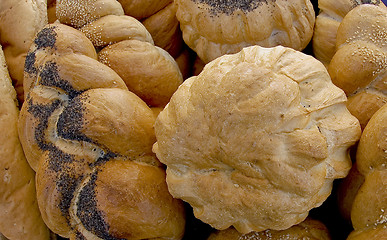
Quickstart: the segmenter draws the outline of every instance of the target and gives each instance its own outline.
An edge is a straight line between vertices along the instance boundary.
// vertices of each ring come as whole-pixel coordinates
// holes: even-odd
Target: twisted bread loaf
[[[318,7],[320,11],[316,18],[315,26],[314,31],[312,42],[313,48],[313,53],[315,57],[319,60],[327,67],[336,51],[336,37],[338,28],[342,20],[348,12],[357,6],[364,4],[372,4],[385,7],[384,6],[383,2],[379,0],[339,0],[341,1],[333,0],[318,0]]]
[[[347,107],[352,114],[359,119],[363,129],[372,115],[382,106],[387,102],[387,8],[368,4],[364,4],[357,7],[350,11],[344,18],[339,27],[337,34],[337,51],[334,55],[328,67],[328,70],[334,84],[343,89],[348,97]]]
[[[304,49],[312,38],[315,16],[313,6],[309,0],[303,0],[289,1],[281,0],[269,1],[255,0],[243,1],[239,0],[229,1],[193,0],[176,0],[177,8],[176,16],[180,23],[185,43],[196,52],[199,57],[206,63],[218,57],[228,53],[235,53],[239,51],[244,47],[254,45],[259,45],[265,47],[271,47],[279,45],[290,47],[299,50]]]
[[[68,24],[81,30],[99,49],[99,60],[113,69],[125,82],[129,89],[141,98],[149,105],[155,107],[162,107],[166,105],[171,97],[183,80],[179,67],[176,62],[167,51],[159,47],[155,46],[151,35],[139,21],[132,17],[123,15],[125,14],[119,2],[110,0],[102,0],[72,1],[64,0],[58,2],[56,11],[58,19],[61,23]]]
[[[155,118],[152,111],[141,99],[128,90],[123,80],[109,67],[97,61],[97,54],[92,43],[81,32],[63,24],[51,24],[42,29],[38,34],[26,59],[25,73],[27,98],[22,107],[19,122],[20,138],[30,164],[36,172],[37,196],[44,220],[50,229],[61,236],[73,239],[147,239],[151,238],[170,239],[180,239],[184,231],[184,212],[181,202],[172,198],[167,189],[164,170],[152,152],[152,145],[155,140],[153,126]]]
[[[47,24],[47,5],[45,0],[2,0],[0,6],[0,43],[3,45],[5,58],[7,63],[10,75],[13,81],[13,84],[16,90],[19,102],[22,103],[24,99],[23,86],[23,78],[25,57],[35,36],[35,34]]]
[[[36,201],[35,179],[35,175],[25,158],[18,136],[17,123],[19,111],[17,104],[16,93],[9,76],[2,49],[0,44],[0,125],[2,133],[0,137],[0,217],[0,232],[8,238],[12,240],[22,239],[31,240],[45,240],[49,239],[50,233],[43,221]]]

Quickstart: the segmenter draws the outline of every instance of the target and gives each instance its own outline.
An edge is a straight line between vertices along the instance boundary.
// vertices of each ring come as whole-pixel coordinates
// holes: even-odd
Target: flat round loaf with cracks
[[[230,53],[236,53],[246,46],[259,45],[265,47],[271,47],[279,45],[290,47],[299,50],[303,50],[308,44],[312,37],[315,18],[315,14],[313,6],[309,0],[298,0],[294,1],[278,0],[242,0],[225,1],[211,0],[176,0],[177,8],[176,15],[180,23],[185,43],[196,52],[201,59],[206,63],[222,55]]]
[[[281,230],[301,222],[307,217],[309,210],[321,205],[330,194],[334,179],[345,177],[351,167],[351,161],[348,154],[348,148],[358,141],[361,132],[358,120],[350,114],[345,105],[346,99],[345,93],[333,84],[325,67],[317,60],[293,49],[280,46],[272,48],[254,46],[245,48],[237,54],[222,56],[207,64],[199,75],[186,80],[175,93],[168,104],[156,119],[155,128],[157,141],[153,148],[159,160],[167,166],[167,181],[169,190],[174,197],[182,199],[192,206],[196,217],[218,229],[225,229],[232,225],[241,233],[268,229]]]
[[[155,115],[144,101],[128,90],[123,80],[111,69],[97,60],[97,54],[92,44],[83,33],[71,27],[61,24],[51,24],[42,29],[37,36],[27,58],[24,77],[28,80],[26,100],[22,107],[19,119],[19,129],[20,139],[28,161],[36,172],[37,199],[44,221],[51,230],[63,237],[73,239],[181,239],[184,232],[185,223],[184,208],[180,200],[174,199],[168,191],[165,179],[165,170],[152,151],[152,146],[155,142],[154,127]]]

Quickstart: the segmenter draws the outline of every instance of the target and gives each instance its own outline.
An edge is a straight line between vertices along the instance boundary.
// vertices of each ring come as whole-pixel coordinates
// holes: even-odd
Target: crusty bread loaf
[[[207,64],[199,75],[187,79],[174,94],[169,103],[157,117],[155,127],[157,141],[153,149],[160,161],[167,165],[167,181],[169,190],[174,197],[182,199],[192,205],[196,217],[218,229],[225,229],[232,225],[242,233],[269,229],[282,230],[301,222],[307,217],[309,210],[322,204],[331,192],[332,182],[347,175],[351,165],[347,149],[358,141],[361,132],[358,120],[349,113],[345,105],[346,99],[344,92],[333,84],[325,67],[317,60],[293,49],[280,46],[272,48],[253,46],[245,48],[237,54],[222,56]]]
[[[93,42],[94,46],[99,47],[98,59],[111,68],[122,78],[130,90],[136,94],[149,105],[153,107],[162,107],[166,105],[172,95],[183,81],[183,77],[179,67],[176,62],[167,51],[154,45],[154,41],[144,25],[133,17],[124,15],[122,7],[117,1],[99,0],[94,0],[82,1],[79,0],[75,1],[62,1],[57,3],[57,16],[59,21],[80,29]],[[114,6],[113,10],[109,13],[109,8],[105,6]],[[86,16],[79,14],[84,11],[89,11]],[[104,8],[100,8],[103,4]]]
[[[313,49],[313,55],[319,60],[327,67],[336,51],[336,37],[338,28],[342,20],[348,12],[357,6],[363,4],[372,4],[380,6],[385,6],[381,0],[370,0],[366,1],[358,0],[318,0],[318,4],[319,12],[316,18],[313,37],[312,41]]]
[[[23,86],[23,78],[25,57],[34,38],[36,33],[47,24],[47,5],[45,0],[2,0],[0,6],[0,42],[4,47],[4,52],[10,75],[13,81],[13,84],[16,90],[19,102],[22,103],[24,99]]]
[[[43,221],[37,204],[35,184],[35,174],[26,160],[19,140],[17,125],[19,110],[17,106],[16,92],[12,85],[2,49],[0,44],[0,127],[1,131],[0,140],[0,217],[0,232],[11,240],[17,240],[21,239],[30,240],[46,240],[50,239],[50,233]]]
[[[387,102],[387,48],[386,44],[387,40],[387,8],[376,6],[369,4],[364,4],[354,8],[345,16],[340,25],[337,32],[337,50],[328,66],[328,70],[334,84],[343,89],[348,97],[347,107],[352,114],[359,119],[363,129],[372,115],[382,106]]]
[[[21,142],[30,163],[36,171],[37,197],[44,221],[51,230],[63,237],[75,239],[182,239],[185,221],[183,204],[169,194],[165,180],[165,172],[160,163],[152,152],[152,146],[155,141],[153,125],[155,120],[154,114],[144,101],[128,90],[123,80],[110,68],[97,60],[97,54],[92,43],[82,32],[64,24],[56,23],[45,26],[38,34],[27,57],[25,75],[29,80],[26,100],[22,107],[19,119],[19,131]]]
[[[330,234],[328,229],[321,221],[308,218],[306,220],[296,225],[284,230],[274,231],[276,230],[267,230],[260,232],[251,232],[246,234],[242,234],[237,231],[233,228],[229,228],[225,230],[217,231],[211,234],[207,240],[271,240],[298,240],[303,239],[326,240],[331,240]]]
[[[149,17],[158,12],[164,8],[172,2],[174,1],[172,0],[149,0],[145,1],[141,0],[118,0],[121,4],[123,8],[126,15],[132,16],[136,18],[137,19],[142,20]]]
[[[271,47],[279,45],[290,47],[299,50],[303,50],[308,44],[312,37],[315,18],[315,14],[313,6],[309,0],[298,0],[288,1],[284,0],[266,1],[257,0],[251,1],[244,0],[224,1],[202,0],[176,0],[177,8],[176,16],[180,23],[185,43],[196,52],[201,59],[206,63],[224,54],[238,52],[244,47],[254,45],[259,45],[265,47]]]

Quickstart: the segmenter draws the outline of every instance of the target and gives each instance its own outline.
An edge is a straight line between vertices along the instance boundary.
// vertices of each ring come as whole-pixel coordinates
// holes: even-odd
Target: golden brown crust
[[[387,201],[386,203],[387,195],[386,189],[387,187],[387,171],[386,167],[387,151],[387,106],[386,104],[374,114],[365,128],[360,139],[357,151],[356,162],[360,173],[365,177],[365,181],[361,186],[353,202],[351,213],[351,219],[354,229],[360,232],[365,231],[369,228],[374,228],[379,226],[377,225],[384,225],[384,229],[387,221]]]
[[[312,42],[313,46],[313,53],[315,57],[319,60],[326,66],[328,66],[330,62],[336,51],[336,41],[337,31],[341,22],[348,12],[354,8],[364,3],[368,4],[372,4],[380,6],[384,6],[383,2],[379,0],[364,1],[358,0],[342,0],[338,1],[334,0],[318,0],[318,7],[320,11],[316,18],[315,26],[314,31]]]
[[[25,103],[22,108],[19,120],[20,137],[25,149],[33,152],[27,157],[36,170],[37,196],[44,220],[51,230],[64,237],[74,239],[84,238],[91,239],[142,238],[179,239],[183,236],[185,222],[182,201],[174,200],[167,190],[164,170],[151,149],[155,139],[153,126],[155,119],[154,114],[144,101],[128,90],[123,80],[110,68],[97,60],[97,54],[91,42],[78,30],[59,23],[46,26],[37,36],[29,54],[31,56],[26,73],[32,80]]]
[[[156,107],[162,107],[166,105],[174,92],[176,91],[179,85],[184,81],[178,65],[172,57],[163,49],[146,42],[135,40],[126,40],[111,45],[101,50],[98,55],[100,61],[113,69],[125,82],[129,90],[135,93],[149,105]]]
[[[126,15],[132,16],[140,20],[147,18],[164,8],[173,1],[171,0],[145,0],[147,1],[141,0],[118,0],[121,4],[123,8]]]
[[[45,0],[2,0],[0,7],[0,42],[4,47],[4,53],[7,63],[10,75],[13,81],[13,84],[16,90],[19,102],[22,103],[24,99],[23,86],[23,80],[24,64],[27,53],[36,33],[47,24],[47,5]]]
[[[36,201],[35,178],[35,174],[26,160],[19,139],[17,127],[17,122],[19,111],[17,105],[16,92],[12,85],[11,79],[8,73],[7,67],[1,46],[0,44],[0,95],[2,96],[0,100],[0,124],[2,133],[0,137],[0,215],[1,220],[0,223],[0,232],[10,239],[46,240],[50,239],[50,232],[43,221]]]
[[[239,51],[244,47],[254,45],[259,45],[265,47],[271,47],[279,45],[290,47],[299,50],[304,49],[312,38],[315,16],[312,4],[309,0],[286,1],[282,0],[270,1],[221,1],[199,0],[176,0],[177,10],[176,15],[180,23],[185,43],[196,52],[201,59],[206,63],[218,57],[228,53],[235,53]]]
[[[143,24],[151,34],[156,46],[158,46],[170,53],[172,57],[176,58],[180,54],[183,49],[184,42],[182,36],[180,28],[179,23],[176,17],[176,5],[172,2],[164,8],[151,16],[147,18],[142,21]]]
[[[242,234],[237,231],[233,228],[229,228],[225,230],[215,232],[211,234],[207,240],[262,240],[266,239],[275,240],[294,239],[325,240],[329,240],[331,239],[329,231],[327,227],[320,221],[308,218],[306,220],[296,225],[289,228],[289,229],[277,231],[273,230],[267,230],[260,232],[253,232],[246,234]]]
[[[387,76],[387,48],[384,46],[387,41],[387,35],[384,30],[387,29],[387,8],[365,4],[357,7],[352,10],[346,15],[341,23],[337,33],[337,50],[330,63],[328,69],[331,77],[334,84],[344,90],[349,98],[348,104],[348,108],[351,113],[358,118],[363,129],[366,126],[367,122],[377,109],[387,103],[387,86],[386,82]]]
[[[232,225],[240,232],[259,231],[267,229],[285,229],[304,220],[310,209],[318,206],[329,196],[333,180],[347,175],[351,165],[347,149],[360,138],[360,128],[358,120],[349,113],[345,106],[346,98],[342,90],[333,85],[324,66],[312,57],[285,47],[265,48],[255,46],[243,49],[239,54],[223,56],[207,64],[198,76],[187,79],[175,93],[166,107],[158,116],[155,127],[157,141],[154,146],[154,150],[161,162],[167,165],[167,182],[171,194],[188,202],[193,208],[196,217],[218,229],[224,229]]]

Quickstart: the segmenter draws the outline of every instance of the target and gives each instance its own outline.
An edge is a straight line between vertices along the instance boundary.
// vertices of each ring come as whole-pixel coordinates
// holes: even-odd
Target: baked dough
[[[130,91],[136,94],[150,106],[155,107],[164,107],[169,101],[169,99],[183,81],[183,77],[181,72],[179,66],[171,55],[165,50],[155,45],[151,35],[147,30],[143,24],[133,17],[124,15],[122,6],[117,1],[99,0],[78,1],[62,1],[57,4],[57,15],[60,22],[70,25],[81,30],[93,43],[98,50],[98,57],[99,61],[110,67],[123,79]],[[81,15],[86,10],[87,14]]]
[[[358,141],[361,132],[358,120],[350,114],[345,105],[346,99],[344,92],[333,84],[325,67],[317,60],[293,49],[280,46],[272,48],[253,46],[245,48],[237,54],[222,56],[207,64],[199,75],[186,80],[175,93],[168,104],[158,116],[155,127],[157,141],[152,148],[160,161],[167,165],[167,181],[169,190],[174,197],[182,199],[193,207],[195,216],[217,229],[226,229],[232,225],[240,232],[245,234],[251,231],[261,231],[266,229],[283,230],[303,221],[307,216],[309,210],[320,205],[330,195],[333,180],[347,175],[351,165],[347,149]]]
[[[239,51],[244,47],[254,45],[259,45],[265,47],[271,47],[279,45],[290,47],[299,50],[303,50],[308,44],[312,37],[315,18],[315,14],[313,6],[309,0],[295,0],[291,1],[281,0],[264,1],[260,0],[249,1],[245,0],[222,1],[206,0],[176,0],[177,9],[176,16],[179,21],[185,43],[198,54],[199,57],[206,63],[222,55],[229,53],[235,53]]]
[[[8,66],[9,73],[13,81],[13,84],[16,90],[18,99],[20,104],[24,101],[23,82],[24,64],[26,55],[33,40],[37,32],[43,28],[48,23],[47,14],[47,4],[45,0],[2,0],[0,6],[0,43],[3,45],[5,58]]]
[[[357,7],[350,11],[344,18],[339,27],[337,34],[337,51],[333,57],[328,67],[328,70],[334,84],[344,90],[348,98],[347,107],[352,114],[359,119],[363,129],[372,115],[382,106],[387,102],[387,49],[386,45],[387,39],[387,8],[368,4],[364,4]]]
[[[288,229],[283,230],[279,231],[271,230],[267,230],[260,232],[253,232],[246,234],[242,234],[237,231],[233,228],[229,228],[225,230],[217,231],[211,234],[207,240],[261,240],[265,239],[276,240],[282,240],[289,239],[287,240],[306,239],[327,240],[331,240],[330,234],[328,229],[321,221],[308,218],[306,220]]]
[[[337,31],[340,24],[343,19],[348,12],[354,8],[362,4],[372,4],[385,7],[381,0],[339,0],[341,1],[333,0],[318,0],[318,4],[319,12],[316,18],[312,43],[313,55],[319,60],[327,67],[336,51],[336,41]]]
[[[26,100],[22,107],[19,119],[19,136],[28,160],[36,172],[37,199],[44,221],[52,231],[63,237],[72,239],[181,239],[184,232],[185,222],[183,203],[170,195],[167,188],[164,169],[152,151],[152,146],[155,141],[154,129],[155,113],[137,96],[128,90],[123,80],[110,68],[97,60],[97,54],[92,43],[82,32],[63,24],[56,23],[45,26],[38,34],[27,56],[25,75],[29,81]]]
[[[25,157],[19,140],[17,124],[19,114],[19,110],[17,106],[16,92],[12,85],[11,79],[8,72],[7,67],[2,49],[0,44],[0,126],[1,130],[0,143],[0,232],[11,240],[15,239],[36,240],[46,240],[50,239],[50,233],[43,220],[37,204],[35,184],[35,174],[29,165]]]

